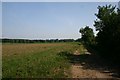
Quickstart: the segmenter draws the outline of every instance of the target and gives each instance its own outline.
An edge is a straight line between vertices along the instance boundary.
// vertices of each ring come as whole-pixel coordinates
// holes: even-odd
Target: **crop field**
[[[2,47],[2,74],[3,78],[60,78],[71,77],[71,73],[70,68],[71,63],[69,61],[66,56],[61,56],[61,53],[66,53],[64,54],[72,53],[76,50],[81,52],[85,50],[82,45],[77,44],[79,43],[72,42],[70,43],[41,43],[37,44],[33,43],[25,44],[3,44]]]

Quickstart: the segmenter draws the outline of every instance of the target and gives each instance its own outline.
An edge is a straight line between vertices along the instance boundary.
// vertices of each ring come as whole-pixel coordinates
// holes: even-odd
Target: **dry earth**
[[[85,54],[81,54],[76,50],[74,54],[73,60],[72,63],[73,63],[71,67],[72,78],[113,78],[112,74],[114,74],[108,70],[104,65],[104,64],[100,58],[101,57],[99,57],[95,55],[91,55],[91,53],[87,52]],[[83,59],[80,59],[81,58]]]

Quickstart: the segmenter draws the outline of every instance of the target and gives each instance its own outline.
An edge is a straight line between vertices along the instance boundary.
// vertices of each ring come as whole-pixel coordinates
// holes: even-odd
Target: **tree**
[[[120,32],[120,15],[116,12],[115,11],[115,5],[114,7],[110,5],[108,7],[107,5],[102,7],[99,6],[98,8],[99,10],[97,15],[96,13],[96,15],[98,19],[96,20],[94,25],[97,31],[99,31],[97,35],[98,44],[102,45],[103,46],[107,47],[111,45],[113,46],[117,45],[120,41],[120,34],[119,36]]]
[[[82,42],[83,40],[85,44],[90,45],[94,44],[95,38],[93,31],[93,29],[89,28],[89,26],[84,27],[86,28],[81,28],[79,32],[80,32],[82,36],[81,40],[82,38]]]
[[[115,9],[117,8],[115,6],[107,5],[105,6],[98,6],[98,12],[99,13],[95,14],[97,18],[94,23],[94,25],[97,31],[99,31],[97,35],[97,42],[101,49],[107,50],[108,51],[112,53],[104,54],[108,56],[109,55],[114,56],[112,55],[118,56],[118,55],[120,56],[119,54],[113,54],[117,52],[115,51],[119,51],[120,47],[120,43],[119,45],[120,41],[120,12],[118,8],[117,12]]]

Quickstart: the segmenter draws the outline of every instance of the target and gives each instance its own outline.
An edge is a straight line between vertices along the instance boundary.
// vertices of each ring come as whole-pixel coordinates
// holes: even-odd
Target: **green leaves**
[[[93,29],[89,28],[89,26],[84,27],[86,28],[81,28],[79,32],[82,34],[82,39],[86,45],[87,44],[90,45],[94,43],[94,39],[95,39],[93,31]]]
[[[120,47],[119,42],[120,44],[120,13],[119,9],[116,9],[116,6],[108,5],[104,6],[98,6],[98,12],[99,13],[95,14],[97,18],[94,22],[94,25],[97,31],[99,31],[97,35],[97,39],[96,39],[99,46],[101,46],[100,49],[101,49],[108,52],[108,53],[103,54],[107,56],[112,56],[112,57],[114,56],[115,58],[119,56],[120,56],[117,51],[119,51]]]

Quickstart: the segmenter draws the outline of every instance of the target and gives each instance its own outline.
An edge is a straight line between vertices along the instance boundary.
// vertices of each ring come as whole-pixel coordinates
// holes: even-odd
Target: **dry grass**
[[[23,78],[34,77],[32,78],[49,77],[55,78],[54,77],[60,78],[63,77],[70,77],[70,64],[67,58],[59,55],[58,54],[66,51],[72,53],[77,49],[78,50],[80,50],[80,45],[79,47],[78,43],[42,43],[40,44],[3,44],[2,48],[3,66],[3,78],[7,78],[11,77],[14,78],[18,77]]]
[[[4,44],[2,47],[3,53],[2,51],[3,55],[2,53],[3,57],[18,55],[25,54],[27,54],[34,53],[35,51],[35,53],[44,51],[50,49],[54,47],[64,46],[66,44],[62,43],[51,43],[53,44],[47,43],[49,44]]]

